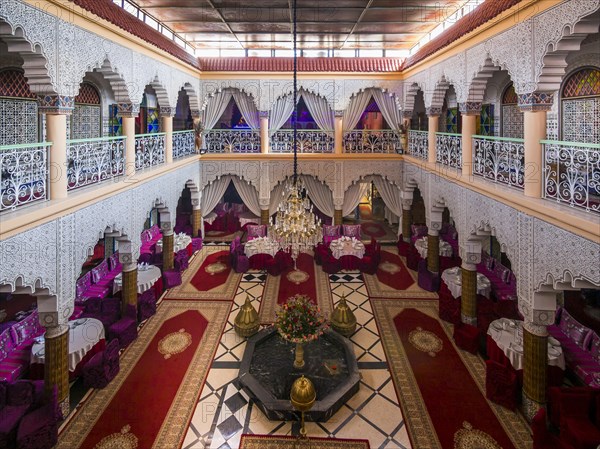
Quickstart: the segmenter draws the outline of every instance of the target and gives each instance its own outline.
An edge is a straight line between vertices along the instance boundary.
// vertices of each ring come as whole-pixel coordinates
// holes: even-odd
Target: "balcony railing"
[[[408,132],[408,154],[414,157],[421,158],[427,160],[428,158],[428,131],[410,130]]]
[[[12,209],[40,200],[45,200],[48,196],[48,147],[53,144],[50,142],[41,143],[0,146],[0,211]]]
[[[68,190],[72,190],[92,184],[98,183],[117,176],[123,175],[125,162],[125,143],[126,139],[123,135],[118,137],[109,137],[89,139],[80,139],[67,141],[67,186]]]
[[[524,139],[518,139],[476,135],[472,137],[473,147],[473,174],[496,182],[519,188],[524,188],[525,172]]]
[[[214,129],[205,131],[204,136],[205,145],[203,151],[210,153],[261,153],[261,147],[260,134],[258,130],[243,129]]]
[[[181,131],[175,131],[172,133],[173,139],[173,159],[176,160],[196,153],[195,146],[195,134],[194,130],[185,130]]]
[[[151,133],[147,134],[141,134],[135,135],[135,169],[138,170],[158,165],[165,162],[165,133]]]
[[[399,134],[392,130],[352,130],[344,134],[343,144],[344,146],[344,152],[349,153],[402,153],[402,146]]]
[[[566,142],[543,140],[543,161],[544,183],[543,194],[545,198],[567,204],[572,207],[579,208],[594,213],[600,214],[600,144]]]
[[[436,132],[436,162],[446,166],[460,169],[462,166],[462,138],[461,134]]]
[[[333,131],[319,130],[311,130],[299,129],[297,132],[297,151],[300,153],[332,153],[334,148],[334,142]],[[289,129],[279,129],[273,133],[270,139],[270,153],[293,153],[293,130]]]

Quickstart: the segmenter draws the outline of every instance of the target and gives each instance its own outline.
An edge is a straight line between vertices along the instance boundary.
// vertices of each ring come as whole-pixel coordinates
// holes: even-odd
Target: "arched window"
[[[523,138],[524,132],[523,115],[518,106],[518,98],[513,83],[510,83],[505,90],[502,96],[502,115],[501,119],[502,127],[502,137],[517,138]]]
[[[38,110],[36,96],[30,90],[27,80],[24,75],[22,70],[17,68],[10,68],[5,70],[0,71],[0,145],[10,145],[28,143],[34,143],[39,141],[38,128]]]
[[[600,143],[600,68],[587,67],[576,71],[566,78],[561,91],[561,140],[585,143]]]
[[[101,137],[101,126],[102,122],[101,115],[101,100],[99,92],[92,84],[85,82],[80,85],[80,89],[78,95],[74,98],[75,107],[71,116],[71,139],[85,139]]]

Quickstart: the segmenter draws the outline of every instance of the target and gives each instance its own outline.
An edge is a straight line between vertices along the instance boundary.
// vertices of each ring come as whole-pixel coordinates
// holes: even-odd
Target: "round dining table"
[[[415,241],[415,247],[422,258],[427,258],[428,243],[428,239],[426,236]],[[439,239],[439,255],[446,257],[451,257],[453,252],[451,245],[447,241]]]
[[[137,281],[137,285],[138,295],[143,293],[154,285],[161,277],[161,270],[157,267],[153,265],[143,265],[145,266],[138,265]],[[119,273],[115,278],[113,284],[113,294],[121,290],[122,288],[122,273]]]
[[[339,259],[343,256],[353,256],[359,259],[363,259],[365,252],[365,246],[362,241],[355,239],[357,238],[346,239],[342,237],[331,242],[329,247],[334,258]]]
[[[445,282],[453,297],[456,298],[460,297],[462,293],[462,273],[460,267],[453,267],[445,270],[442,274],[441,278],[443,282]],[[490,298],[491,288],[491,282],[486,276],[480,273],[477,273],[477,294]]]
[[[190,245],[192,240],[190,236],[184,233],[178,233],[180,234],[175,234],[174,239],[174,248],[173,252],[176,253],[181,250],[185,249]],[[156,253],[162,253],[163,241],[161,237],[156,243]]]

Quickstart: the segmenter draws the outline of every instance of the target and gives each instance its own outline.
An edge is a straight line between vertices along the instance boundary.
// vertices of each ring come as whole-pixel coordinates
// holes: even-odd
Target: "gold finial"
[[[355,332],[357,324],[356,318],[352,311],[346,303],[345,294],[342,294],[341,298],[332,312],[330,317],[331,327],[337,332],[344,336],[348,337]]]
[[[249,337],[258,332],[260,325],[257,312],[251,304],[249,296],[247,295],[244,303],[241,307],[239,312],[234,321],[234,327],[237,334],[243,337]]]
[[[316,400],[316,392],[313,383],[303,375],[301,377],[295,380],[292,386],[290,396],[291,402],[295,409],[301,412],[301,421],[300,438],[307,438],[307,433],[305,427],[304,413],[312,408]]]

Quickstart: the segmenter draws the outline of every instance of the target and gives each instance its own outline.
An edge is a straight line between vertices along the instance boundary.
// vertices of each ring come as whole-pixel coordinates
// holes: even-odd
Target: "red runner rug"
[[[268,275],[264,288],[259,315],[262,324],[272,323],[275,317],[275,310],[277,305],[283,303],[290,297],[296,294],[303,294],[309,296],[315,302],[328,317],[332,309],[333,302],[330,288],[328,275],[321,270],[321,268],[315,265],[313,256],[305,253],[301,253],[298,258],[296,263],[297,269],[292,268],[285,271],[280,276],[274,276]]]
[[[443,448],[463,447],[459,445],[455,446],[456,438],[473,428],[488,435],[481,438],[494,440],[502,449],[514,449],[515,447],[501,425],[486,399],[478,387],[438,320],[410,307],[402,311],[393,320],[428,414]]]
[[[241,438],[239,449],[295,449],[298,447],[309,447],[313,449],[371,449],[368,440],[327,438],[309,437],[311,443],[305,442],[298,442],[297,438],[290,436],[268,435],[257,435],[243,434]]]
[[[198,291],[208,291],[225,283],[228,278],[232,268],[231,268],[228,251],[222,251],[208,255],[190,282]]]
[[[405,290],[415,283],[415,282],[410,273],[399,256],[387,251],[381,251],[381,260],[376,275],[379,281],[397,290]]]
[[[182,443],[201,391],[230,309],[230,304],[223,302],[189,302],[179,301],[162,303],[157,312],[141,330],[138,338],[121,355],[119,374],[104,389],[92,390],[91,395],[81,403],[60,434],[57,449],[92,448],[99,447],[178,448]]]
[[[369,237],[373,237],[377,238],[384,237],[387,233],[385,229],[382,224],[375,222],[365,222],[361,224],[361,229],[362,233],[368,235]]]

